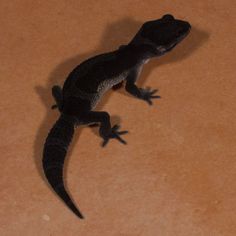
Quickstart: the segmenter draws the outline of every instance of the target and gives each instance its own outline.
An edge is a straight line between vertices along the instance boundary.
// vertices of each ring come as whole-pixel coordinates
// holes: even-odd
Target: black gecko
[[[71,210],[80,218],[84,218],[66,191],[63,180],[63,166],[68,147],[72,139],[74,132],[76,126],[83,124],[100,124],[99,134],[103,140],[102,146],[106,145],[110,139],[116,139],[125,145],[127,143],[120,137],[128,131],[119,131],[119,125],[111,127],[110,116],[106,111],[101,112],[93,111],[103,94],[108,90],[124,81],[126,82],[125,88],[127,92],[151,105],[152,99],[161,98],[156,94],[157,90],[138,88],[135,83],[143,66],[149,59],[163,55],[172,49],[186,37],[190,31],[191,26],[188,22],[176,19],[172,15],[168,14],[159,19],[145,22],[130,43],[120,46],[118,50],[96,56],[84,61],[71,72],[66,80],[62,89],[58,86],[52,87],[52,93],[56,103],[52,108],[58,108],[61,113],[59,118],[49,133],[44,146],[43,157],[43,169],[48,181],[54,190]]]

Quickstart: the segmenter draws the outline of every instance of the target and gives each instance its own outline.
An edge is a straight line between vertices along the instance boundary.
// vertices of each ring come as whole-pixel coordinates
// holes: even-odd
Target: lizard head
[[[187,36],[190,31],[191,27],[188,22],[176,19],[170,14],[166,14],[160,19],[155,20],[144,23],[141,28],[133,39],[130,44],[135,45],[147,45],[151,46],[154,50],[156,55],[161,55],[171,50],[181,41]]]

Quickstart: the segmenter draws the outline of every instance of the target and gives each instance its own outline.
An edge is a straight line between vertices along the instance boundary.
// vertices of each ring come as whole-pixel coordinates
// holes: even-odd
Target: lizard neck
[[[129,44],[125,46],[122,46],[119,50],[121,54],[125,54],[126,61],[140,62],[144,62],[152,58],[153,57],[157,56],[157,52],[155,48],[150,45],[146,44],[141,44],[137,45],[133,44]]]

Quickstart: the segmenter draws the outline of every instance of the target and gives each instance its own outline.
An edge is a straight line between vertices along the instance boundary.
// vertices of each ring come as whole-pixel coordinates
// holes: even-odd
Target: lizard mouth
[[[185,33],[184,33],[178,37],[176,41],[175,42],[170,44],[166,49],[166,53],[167,52],[171,50],[180,42],[189,34],[191,27],[189,27]]]

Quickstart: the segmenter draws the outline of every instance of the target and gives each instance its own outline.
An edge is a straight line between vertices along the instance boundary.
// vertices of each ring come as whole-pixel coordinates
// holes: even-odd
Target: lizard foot
[[[141,99],[142,99],[146,101],[149,105],[152,105],[153,104],[151,99],[154,99],[161,98],[161,96],[155,95],[154,94],[158,91],[157,89],[151,90],[151,88],[145,88],[147,89],[141,88],[140,87]]]
[[[104,142],[103,140],[102,147],[106,146],[110,139],[114,138],[121,142],[121,143],[126,144],[127,144],[126,141],[121,138],[120,135],[123,135],[128,133],[128,131],[119,131],[117,130],[121,127],[118,125],[114,125],[111,129],[110,134],[106,136],[103,136]]]

